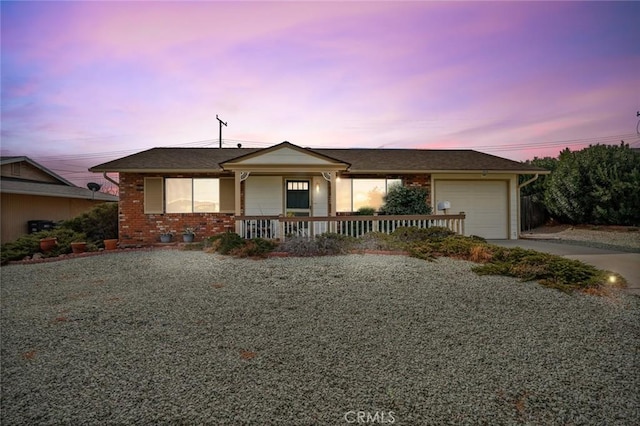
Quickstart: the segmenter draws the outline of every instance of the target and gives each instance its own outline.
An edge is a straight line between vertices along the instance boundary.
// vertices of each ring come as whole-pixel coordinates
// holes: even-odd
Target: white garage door
[[[444,181],[436,180],[435,185],[435,206],[442,201],[449,201],[451,207],[448,211],[449,214],[466,213],[465,226],[465,235],[475,235],[490,239],[508,239],[508,187],[506,181]]]

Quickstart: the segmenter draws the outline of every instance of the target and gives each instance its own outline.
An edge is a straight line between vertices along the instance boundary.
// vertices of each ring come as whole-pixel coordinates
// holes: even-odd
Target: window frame
[[[235,209],[235,182],[233,177],[218,176],[210,177],[206,176],[194,177],[149,176],[145,176],[143,180],[143,214],[149,215],[154,214],[200,214],[223,213],[223,214],[234,213]],[[167,211],[166,194],[166,183],[167,179],[187,179],[191,181],[191,208],[189,212],[184,212],[180,213]],[[213,203],[217,205],[217,211],[196,211],[194,208],[194,188],[193,181],[201,179],[214,179],[218,181],[217,200]]]
[[[390,186],[396,184],[404,185],[403,179],[399,177],[398,178],[380,177],[382,178],[372,177],[363,178],[353,177],[340,177],[341,181],[349,181],[348,188],[350,201],[349,206],[350,210],[339,209],[337,204],[336,207],[336,213],[352,213],[358,211],[354,209],[354,181],[359,180],[384,180],[384,190],[383,197],[387,194]],[[336,194],[336,200],[339,200],[340,196],[339,194]]]

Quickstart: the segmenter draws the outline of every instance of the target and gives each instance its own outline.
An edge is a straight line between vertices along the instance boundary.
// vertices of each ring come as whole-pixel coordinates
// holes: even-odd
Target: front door
[[[310,180],[287,180],[286,182],[285,203],[287,216],[310,216]]]

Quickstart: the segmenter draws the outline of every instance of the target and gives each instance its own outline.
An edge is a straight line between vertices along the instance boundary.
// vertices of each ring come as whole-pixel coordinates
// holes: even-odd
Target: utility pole
[[[216,113],[216,118],[219,122],[219,148],[222,148],[222,128],[223,124],[226,128],[227,124],[227,123],[222,121],[218,116]]]

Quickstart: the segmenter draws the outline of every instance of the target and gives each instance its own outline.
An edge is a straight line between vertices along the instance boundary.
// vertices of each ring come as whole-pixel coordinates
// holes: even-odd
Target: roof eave
[[[480,173],[503,174],[539,174],[543,175],[550,174],[550,171],[546,170],[538,171],[540,170],[518,170],[496,169],[476,169],[472,170],[452,169],[436,169],[414,170],[399,169],[379,170],[372,170],[363,169],[359,170],[348,170],[348,173],[353,174],[418,174],[450,174],[454,173],[459,174],[476,174]]]
[[[35,196],[41,196],[57,198],[65,198],[80,199],[102,201],[117,202],[120,198],[114,195],[98,193],[82,195],[78,194],[72,194],[52,193],[44,191],[36,190],[31,191],[27,190],[11,189],[5,189],[3,188],[0,192],[6,194],[26,195]]]
[[[182,168],[178,169],[160,168],[150,168],[146,169],[132,168],[123,168],[119,169],[94,167],[87,169],[91,172],[98,173],[222,173],[226,171],[221,168],[215,168],[217,169],[209,168],[203,169],[199,168],[193,169],[186,169]]]

